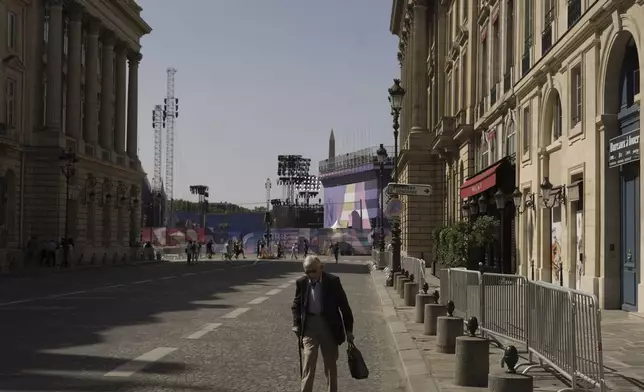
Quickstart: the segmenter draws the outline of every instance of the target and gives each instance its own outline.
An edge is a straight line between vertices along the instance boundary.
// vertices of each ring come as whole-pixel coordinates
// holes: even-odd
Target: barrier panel
[[[488,273],[459,269],[442,269],[439,273],[441,280],[441,303],[453,300],[455,307],[454,315],[467,319],[473,316],[477,317],[482,332],[491,337],[503,338],[524,345],[529,355],[529,363],[518,366],[526,366],[523,373],[539,367],[553,370],[567,378],[571,383],[572,389],[597,388],[602,392],[606,390],[604,378],[601,332],[601,315],[596,297],[591,294],[543,282],[529,281],[523,276]]]
[[[440,282],[440,292],[439,303],[443,305],[447,305],[450,297],[449,280],[449,269],[440,269],[438,273],[438,277]]]
[[[421,259],[407,256],[403,256],[401,262],[403,269],[414,275],[414,282],[419,284],[419,291],[420,293],[425,282],[425,274],[426,270],[425,265],[425,261]]]

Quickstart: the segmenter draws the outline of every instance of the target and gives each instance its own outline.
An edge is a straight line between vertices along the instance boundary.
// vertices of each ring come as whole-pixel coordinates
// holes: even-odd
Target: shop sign
[[[640,160],[640,129],[627,133],[613,138],[609,140],[609,152],[608,167],[611,168],[618,167],[625,164]]]

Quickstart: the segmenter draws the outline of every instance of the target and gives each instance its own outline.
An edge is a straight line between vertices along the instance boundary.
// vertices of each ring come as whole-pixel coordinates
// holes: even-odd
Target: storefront
[[[476,258],[485,266],[485,270],[503,273],[512,274],[516,272],[516,244],[514,227],[515,223],[515,210],[512,197],[512,193],[515,188],[515,165],[511,157],[506,157],[484,169],[464,181],[460,188],[460,195],[464,212],[467,211],[470,220],[483,216],[491,216],[499,220],[498,231],[493,242],[485,249],[481,249],[480,253],[470,256]]]

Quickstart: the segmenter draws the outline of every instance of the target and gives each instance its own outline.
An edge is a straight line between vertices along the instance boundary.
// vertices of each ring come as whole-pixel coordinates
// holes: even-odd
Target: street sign
[[[402,201],[399,199],[391,199],[387,204],[385,210],[385,216],[388,218],[397,217],[401,215],[404,206]]]
[[[423,184],[409,184],[393,183],[389,183],[387,186],[386,193],[389,195],[395,195],[418,196],[430,196],[432,192],[432,186]]]

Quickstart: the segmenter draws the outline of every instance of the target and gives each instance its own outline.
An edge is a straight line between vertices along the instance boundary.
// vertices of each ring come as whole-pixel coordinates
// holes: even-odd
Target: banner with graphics
[[[285,248],[287,254],[293,243],[297,243],[301,253],[305,239],[310,245],[310,251],[319,254],[327,254],[332,243],[339,243],[342,254],[353,255],[367,255],[371,254],[373,239],[373,231],[356,229],[293,229],[275,229],[271,231],[273,243],[281,242]],[[142,229],[142,241],[151,242],[153,246],[166,248],[174,247],[183,248],[188,241],[198,241],[204,245],[212,239],[215,245],[215,252],[222,252],[227,241],[243,240],[245,254],[254,254],[257,249],[257,242],[265,235],[263,231],[248,232],[215,230],[199,228],[195,229],[149,228]],[[386,230],[386,242],[389,242],[390,233]]]

